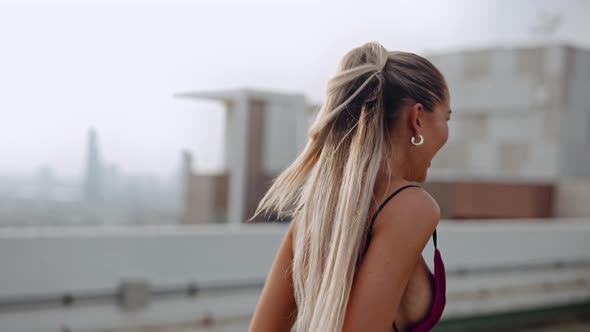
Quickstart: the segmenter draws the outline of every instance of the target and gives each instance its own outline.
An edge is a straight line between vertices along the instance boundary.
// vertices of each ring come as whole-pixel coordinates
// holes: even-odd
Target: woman
[[[297,331],[323,332],[354,331],[429,331],[439,320],[445,301],[444,267],[439,253],[435,251],[435,277],[431,273],[421,254],[436,229],[440,215],[439,204],[424,190],[410,182],[424,182],[432,159],[448,139],[449,93],[444,77],[429,61],[415,54],[403,52],[389,52],[378,43],[371,42],[351,50],[341,60],[337,74],[329,81],[326,100],[309,132],[310,138],[303,152],[275,181],[260,203],[255,215],[269,212],[292,216],[292,220],[275,259],[250,325],[250,332],[290,331],[294,323]]]

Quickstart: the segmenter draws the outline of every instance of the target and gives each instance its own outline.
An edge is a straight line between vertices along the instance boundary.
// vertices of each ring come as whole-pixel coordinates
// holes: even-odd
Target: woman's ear
[[[423,112],[420,112],[424,109],[421,103],[416,103],[411,106],[411,107],[409,115],[410,125],[411,128],[414,134],[419,134],[420,128],[421,130],[422,122],[421,117]]]

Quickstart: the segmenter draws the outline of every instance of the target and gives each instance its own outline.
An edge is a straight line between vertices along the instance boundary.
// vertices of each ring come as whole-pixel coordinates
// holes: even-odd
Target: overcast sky
[[[590,3],[582,0],[554,1],[517,0],[481,1],[464,0],[400,1],[238,1],[0,1],[0,174],[32,174],[42,164],[51,165],[60,176],[79,176],[83,168],[87,129],[92,125],[96,128],[103,157],[108,161],[117,163],[125,173],[149,173],[166,176],[178,166],[181,148],[192,150],[198,170],[211,171],[221,167],[224,112],[220,105],[173,99],[172,94],[182,91],[250,87],[304,93],[312,103],[322,102],[327,80],[332,75],[341,56],[349,49],[371,40],[377,40],[387,48],[426,53],[528,41],[536,38],[533,31],[542,12],[555,12],[563,16],[563,22],[550,38],[575,42],[586,47],[590,46]]]

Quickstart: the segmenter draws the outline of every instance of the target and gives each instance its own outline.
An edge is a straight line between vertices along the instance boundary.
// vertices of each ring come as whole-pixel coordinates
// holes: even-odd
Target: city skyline
[[[535,40],[543,42],[568,41],[588,48],[590,37],[579,32],[589,30],[585,18],[589,8],[586,3],[571,0],[531,2],[486,1],[475,4],[466,1],[368,4],[366,8],[380,7],[371,20],[349,20],[359,8],[343,4],[289,4],[289,9],[261,1],[246,4],[225,2],[213,4],[190,5],[185,2],[140,5],[134,1],[100,4],[91,1],[82,6],[64,2],[48,5],[28,1],[29,6],[3,3],[0,12],[0,38],[6,51],[0,64],[0,108],[10,115],[0,126],[4,139],[0,143],[0,149],[5,157],[0,165],[0,174],[31,175],[42,165],[50,165],[58,176],[74,177],[82,175],[86,129],[93,125],[103,138],[102,145],[109,158],[131,173],[166,175],[176,170],[179,151],[186,149],[192,153],[196,170],[203,172],[216,172],[222,167],[224,110],[221,106],[210,103],[195,104],[173,98],[176,91],[250,87],[290,92],[303,92],[312,104],[321,102],[327,80],[335,71],[337,62],[346,50],[368,40],[378,40],[391,49],[401,49],[425,53]],[[323,23],[321,27],[301,27],[302,18]],[[422,20],[409,20],[403,11],[422,12]],[[561,16],[561,20],[542,19],[553,12]],[[264,10],[247,10],[247,17],[240,14],[245,7]],[[538,37],[540,33],[551,34],[546,38]],[[240,26],[241,36],[236,33],[235,26]],[[228,5],[237,10],[227,12]],[[36,25],[27,25],[33,19]]]

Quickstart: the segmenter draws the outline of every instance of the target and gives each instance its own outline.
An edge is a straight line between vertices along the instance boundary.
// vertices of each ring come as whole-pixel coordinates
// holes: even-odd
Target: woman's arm
[[[360,266],[352,286],[345,317],[342,332],[371,331],[379,332],[392,331],[392,323],[396,320],[400,302],[409,279],[423,251],[438,223],[440,215],[440,210],[435,200],[423,189],[410,189],[400,193],[384,207],[374,224],[372,240]]]
[[[294,294],[292,280],[291,266],[293,258],[293,253],[292,249],[294,221],[292,221],[283,239],[268,276],[263,289],[249,328],[249,332],[289,332],[291,329],[296,319],[297,309]]]

